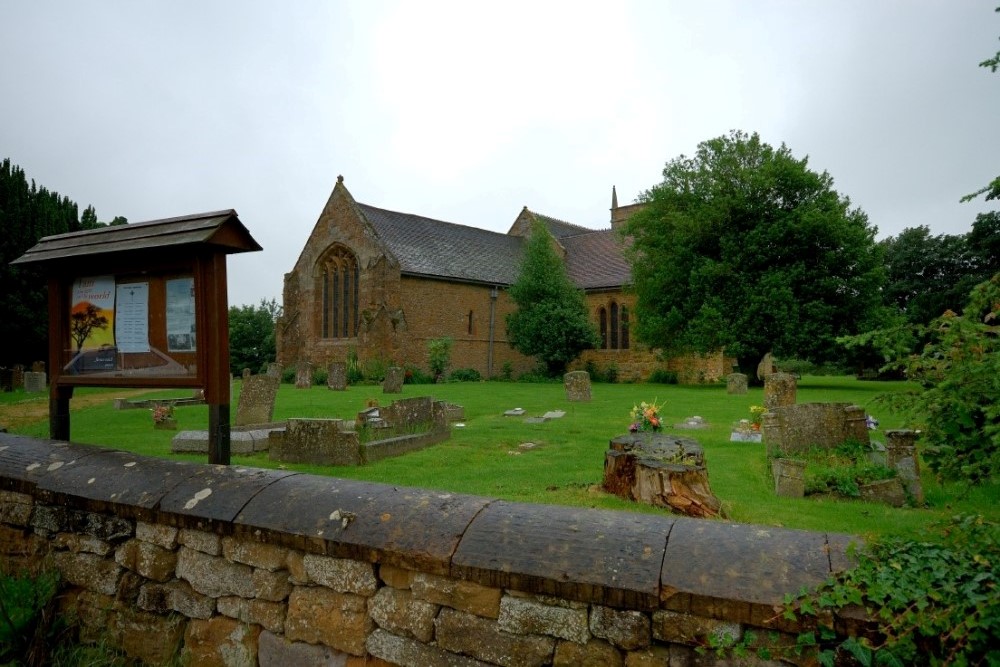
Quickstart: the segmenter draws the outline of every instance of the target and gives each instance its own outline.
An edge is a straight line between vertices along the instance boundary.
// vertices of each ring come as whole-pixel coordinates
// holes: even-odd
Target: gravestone
[[[27,393],[38,393],[45,392],[46,388],[46,374],[43,372],[26,372],[23,374],[24,386],[24,391]]]
[[[744,395],[747,393],[748,379],[746,375],[742,373],[732,373],[727,376],[727,393],[731,395]]]
[[[383,393],[389,394],[392,393],[401,393],[404,379],[404,369],[400,367],[390,367],[386,369],[386,374],[383,386]]]
[[[345,391],[347,388],[347,366],[346,362],[333,362],[329,364],[327,385],[329,389],[339,391]]]
[[[298,389],[309,389],[312,385],[312,367],[311,363],[304,361],[299,361],[296,367],[296,374],[295,387]]]
[[[805,493],[805,473],[806,462],[801,460],[777,458],[772,460],[772,472],[774,480],[776,495],[784,497],[804,497]]]
[[[820,403],[816,402],[777,407],[763,415],[761,430],[768,455],[774,457],[786,457],[803,453],[813,448],[832,449],[847,441],[855,441],[866,445],[871,441],[864,411],[858,406],[847,403]]]
[[[46,361],[35,361],[32,365],[31,371],[38,373],[46,373]]]
[[[572,402],[589,402],[591,399],[591,380],[588,371],[573,371],[564,374],[564,383],[567,401]]]
[[[777,372],[777,371],[772,354],[769,351],[762,359],[758,365],[757,370],[757,378],[761,381],[765,381],[771,375]]]
[[[13,367],[12,385],[14,390],[24,387],[24,365],[18,364]]]
[[[4,392],[9,392],[13,391],[13,370],[8,368],[0,368],[0,389]]]
[[[912,498],[915,505],[919,507],[924,504],[924,496],[920,479],[919,465],[915,450],[915,442],[918,436],[918,432],[908,429],[886,430],[886,466],[896,470],[905,488],[907,494]]]
[[[267,368],[266,375],[273,377],[280,378],[282,374],[282,367],[279,363],[275,362],[270,362],[267,364]]]
[[[785,373],[773,373],[764,378],[764,406],[772,411],[776,408],[785,406],[794,405],[796,401],[797,382],[795,376]]]
[[[244,381],[251,377],[252,373],[250,369],[251,368],[244,368],[242,372],[242,378]]]
[[[244,380],[238,403],[235,421],[235,426],[244,426],[256,424],[264,424],[272,422],[276,397],[280,383],[280,379],[265,375],[255,375]]]

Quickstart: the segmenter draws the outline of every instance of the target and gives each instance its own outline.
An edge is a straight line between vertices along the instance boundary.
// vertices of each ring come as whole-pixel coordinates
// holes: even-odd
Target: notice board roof
[[[44,237],[11,264],[44,263],[48,264],[71,263],[80,260],[92,261],[98,257],[135,255],[157,250],[173,251],[182,249],[193,252],[200,249],[207,249],[228,254],[263,250],[239,219],[234,209],[121,225],[119,225]]]

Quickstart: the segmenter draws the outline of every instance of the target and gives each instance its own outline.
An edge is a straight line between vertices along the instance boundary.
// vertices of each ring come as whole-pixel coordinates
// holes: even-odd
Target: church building
[[[305,360],[318,367],[355,357],[360,363],[375,362],[385,365],[414,366],[428,372],[428,341],[449,336],[453,341],[450,369],[475,369],[486,378],[500,376],[506,369],[516,375],[536,368],[536,360],[512,350],[506,337],[505,318],[515,307],[506,290],[517,278],[526,237],[536,220],[542,222],[554,238],[570,279],[585,292],[588,309],[601,341],[600,349],[587,350],[570,368],[582,368],[591,361],[602,374],[613,368],[619,380],[642,381],[658,368],[677,372],[682,382],[713,381],[732,371],[722,354],[666,360],[634,341],[630,333],[633,296],[623,289],[630,281],[630,266],[624,257],[618,228],[641,204],[619,207],[613,188],[610,228],[594,230],[559,220],[523,208],[506,234],[379,208],[356,202],[340,176],[293,269],[284,277],[283,314],[276,327],[277,361],[286,367]]]

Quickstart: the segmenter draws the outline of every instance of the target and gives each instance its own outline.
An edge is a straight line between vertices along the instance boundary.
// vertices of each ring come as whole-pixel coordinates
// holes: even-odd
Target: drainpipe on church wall
[[[493,379],[493,354],[495,331],[495,326],[496,306],[498,295],[498,289],[494,286],[490,292],[490,308],[489,331],[488,356],[487,363],[487,379]]]

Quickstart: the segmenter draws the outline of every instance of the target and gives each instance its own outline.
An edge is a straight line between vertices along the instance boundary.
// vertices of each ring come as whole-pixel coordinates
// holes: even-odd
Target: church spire
[[[618,208],[618,206],[616,190],[615,186],[613,184],[612,193],[612,200],[611,209],[613,210]]]

